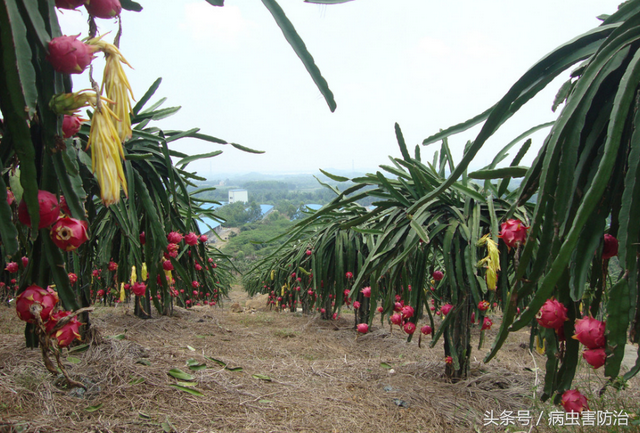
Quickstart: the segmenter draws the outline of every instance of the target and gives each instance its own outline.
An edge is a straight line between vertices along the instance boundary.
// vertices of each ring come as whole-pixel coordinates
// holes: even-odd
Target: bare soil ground
[[[174,316],[141,320],[133,316],[131,306],[99,307],[91,317],[102,338],[84,352],[65,354],[65,364],[72,378],[86,384],[87,390],[67,389],[60,377],[53,377],[44,368],[39,350],[24,348],[23,327],[12,308],[0,307],[0,432],[384,432],[553,432],[639,431],[637,427],[548,427],[548,413],[559,408],[532,398],[541,391],[545,357],[528,351],[528,332],[512,335],[496,359],[486,365],[481,362],[495,335],[491,330],[483,349],[474,349],[474,365],[470,379],[452,384],[443,377],[444,359],[441,343],[430,349],[425,339],[419,348],[417,338],[408,344],[400,329],[374,323],[371,333],[356,338],[352,314],[344,313],[343,318],[329,323],[316,317],[271,311],[233,312],[229,307],[236,302],[244,306],[245,294],[236,289],[224,308],[199,307],[189,310],[178,309]],[[605,382],[602,370],[594,371],[581,364],[575,384],[589,397],[591,410],[626,410],[633,417],[640,412],[640,384],[638,378],[631,379],[628,389],[620,393],[609,388],[601,398],[597,394]],[[502,426],[486,425],[490,410],[495,417],[520,410],[528,412],[538,426],[524,425],[524,419]],[[194,376],[194,381],[178,380],[167,373],[176,368]],[[206,364],[206,369],[189,369],[189,363]],[[174,385],[199,392],[196,396]]]

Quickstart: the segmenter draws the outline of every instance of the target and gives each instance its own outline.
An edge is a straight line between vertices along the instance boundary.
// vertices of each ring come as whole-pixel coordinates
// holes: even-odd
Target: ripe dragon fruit
[[[351,272],[346,272],[346,274],[345,275],[347,279],[352,279],[353,277],[353,273]]]
[[[415,332],[416,328],[416,326],[415,324],[411,322],[407,322],[406,324],[405,322],[403,329],[405,330],[403,331],[410,335],[411,335]]]
[[[85,6],[90,15],[99,18],[108,19],[113,18],[120,15],[122,9],[121,4],[119,0],[86,0]]]
[[[371,296],[371,287],[364,287],[361,291],[361,292],[365,298],[370,298]]]
[[[433,331],[431,326],[427,325],[423,325],[421,329],[421,333],[425,335],[430,335],[432,332]]]
[[[183,239],[183,235],[178,232],[172,231],[167,235],[167,239],[169,243],[179,244],[182,240]]]
[[[432,277],[435,281],[439,281],[443,279],[444,275],[442,271],[437,270],[432,273]]]
[[[63,310],[52,313],[49,317],[49,319],[45,324],[45,329],[48,334],[50,334],[53,329],[58,323],[61,319],[68,316],[72,314],[72,312],[70,311],[61,311]]]
[[[618,240],[613,236],[609,234],[604,234],[604,244],[602,254],[602,260],[606,260],[618,255]]]
[[[448,303],[444,305],[441,308],[442,315],[445,316],[450,312],[453,307],[453,305]]]
[[[60,212],[60,207],[58,199],[55,194],[44,190],[38,190],[38,199],[40,220],[38,225],[38,229],[49,227],[58,219]],[[23,198],[18,207],[18,218],[21,223],[31,228],[31,222],[26,203]]]
[[[185,243],[188,245],[192,246],[197,245],[198,241],[198,236],[193,232],[191,232],[184,236]]]
[[[483,324],[481,328],[482,331],[491,329],[493,323],[491,319],[487,317],[485,317],[483,321]]]
[[[561,403],[566,412],[576,412],[581,413],[584,409],[589,410],[587,398],[578,391],[574,389],[575,390],[568,390],[563,393]]]
[[[9,272],[10,273],[17,273],[19,269],[19,266],[17,262],[8,262],[5,268],[5,270]]]
[[[146,284],[142,282],[135,282],[131,287],[131,291],[133,292],[135,296],[144,296],[146,291]]]
[[[447,356],[445,359],[445,363],[451,365],[453,364],[453,358],[451,356]]]
[[[478,309],[481,311],[485,311],[489,309],[490,305],[490,304],[488,301],[484,300],[482,301],[480,301],[478,305]]]
[[[510,219],[505,222],[501,224],[501,231],[498,237],[502,239],[509,248],[509,249],[525,243],[528,229],[520,220]]]
[[[79,328],[81,324],[75,316],[71,320],[64,325],[57,331],[51,335],[51,338],[56,339],[59,347],[67,347],[76,339],[80,340]]]
[[[402,326],[403,322],[402,315],[399,313],[395,313],[397,314],[393,314],[390,318],[390,320],[392,324]]]
[[[554,299],[548,299],[536,315],[536,319],[539,325],[545,328],[553,329],[557,329],[563,326],[564,323],[567,319],[567,308],[560,302]]]
[[[24,321],[30,323],[35,323],[35,318],[29,308],[34,304],[40,304],[42,308],[40,315],[43,322],[47,321],[53,309],[58,302],[58,298],[55,292],[46,290],[36,285],[33,285],[26,288],[16,299],[16,311],[19,318]]]
[[[79,35],[71,36],[67,36],[63,35],[52,39],[48,45],[49,53],[46,57],[56,71],[65,74],[81,74],[91,62],[94,57],[93,54],[98,48],[89,45],[77,39]]]
[[[50,230],[50,236],[55,245],[61,249],[68,252],[76,250],[81,245],[88,240],[87,229],[88,231],[88,222],[66,217],[60,217]]]
[[[414,316],[414,308],[410,306],[406,306],[402,308],[401,313],[404,320],[408,319]]]
[[[606,360],[606,353],[605,349],[601,347],[601,348],[586,350],[583,353],[583,357],[587,363],[591,365],[595,369],[597,369],[604,365]]]
[[[596,319],[586,316],[584,318],[575,320],[575,333],[572,338],[577,340],[589,349],[595,349],[605,347],[605,332],[606,324]]]
[[[368,324],[364,323],[361,323],[357,325],[357,331],[360,333],[366,334],[368,332],[369,328]]]

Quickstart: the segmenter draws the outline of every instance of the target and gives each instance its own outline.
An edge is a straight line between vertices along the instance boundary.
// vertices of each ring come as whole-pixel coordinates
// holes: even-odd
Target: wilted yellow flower
[[[490,234],[487,234],[478,241],[477,246],[481,246],[486,245],[487,249],[487,256],[478,262],[477,266],[483,266],[486,268],[486,272],[485,276],[488,289],[494,291],[497,287],[497,275],[500,270],[500,258],[497,243],[490,238]]]
[[[143,281],[146,281],[148,276],[148,274],[146,262],[143,262],[142,266],[141,275]]]
[[[137,276],[136,267],[134,266],[132,266],[131,271],[131,275],[130,279],[132,284],[136,282],[137,282]]]
[[[124,154],[121,143],[114,125],[115,121],[115,114],[103,104],[96,108],[93,115],[87,148],[91,146],[92,167],[100,187],[101,198],[105,206],[109,206],[119,201],[121,185],[124,189],[125,195],[127,195],[127,184],[122,165],[122,161]]]
[[[129,97],[133,98],[133,93],[122,65],[123,63],[130,67],[131,66],[124,57],[116,46],[110,43],[103,41],[99,38],[95,38],[88,41],[87,43],[98,47],[105,55],[106,63],[104,71],[101,92],[105,92],[106,97],[115,102],[109,104],[109,108],[115,113],[118,120],[116,124],[116,128],[121,141],[123,142],[131,138],[132,133],[130,113],[131,113],[131,101]]]
[[[120,288],[120,294],[119,298],[120,302],[123,302],[125,300],[126,296],[125,290],[124,287],[124,282],[122,282]]]

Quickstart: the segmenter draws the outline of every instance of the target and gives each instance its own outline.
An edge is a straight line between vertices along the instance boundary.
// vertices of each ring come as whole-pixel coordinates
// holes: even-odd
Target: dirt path
[[[12,310],[0,307],[0,432],[141,432],[162,431],[189,432],[492,432],[502,430],[483,426],[486,411],[529,410],[534,415],[556,408],[530,400],[536,376],[541,379],[544,358],[526,350],[527,333],[508,342],[496,360],[487,366],[475,361],[471,379],[452,385],[443,378],[444,363],[442,347],[418,346],[417,336],[410,344],[397,328],[390,333],[388,326],[375,322],[371,333],[356,337],[350,312],[343,313],[344,319],[327,323],[316,318],[277,312],[233,313],[227,301],[225,308],[196,307],[191,310],[176,309],[175,317],[155,317],[149,320],[136,319],[127,305],[114,308],[99,307],[92,317],[104,340],[85,351],[66,355],[65,364],[73,378],[87,384],[87,392],[66,389],[45,371],[39,351],[24,349],[22,326]],[[616,405],[609,410],[636,410],[640,398],[638,379],[634,379],[625,393],[613,398]],[[590,373],[579,380],[583,391],[589,386],[595,393],[603,383],[602,372]],[[168,374],[173,368],[192,374],[194,381],[178,380]],[[241,303],[247,296],[237,287],[231,292],[232,302]],[[479,361],[487,349],[473,352]],[[550,431],[542,426],[531,431]],[[593,409],[599,404],[594,396]]]

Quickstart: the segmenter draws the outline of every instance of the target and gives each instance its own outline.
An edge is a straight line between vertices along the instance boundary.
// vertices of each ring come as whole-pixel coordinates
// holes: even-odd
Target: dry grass
[[[68,390],[44,369],[38,350],[25,349],[20,325],[12,310],[0,308],[0,320],[4,334],[0,335],[0,432],[150,432],[161,431],[200,432],[486,432],[505,430],[483,425],[485,411],[530,410],[534,416],[553,407],[533,400],[537,368],[543,368],[544,358],[522,347],[529,335],[522,333],[510,338],[497,360],[485,365],[475,361],[470,379],[452,385],[443,378],[444,364],[442,348],[406,342],[400,331],[374,325],[372,333],[356,338],[351,321],[324,322],[316,318],[276,312],[237,313],[217,308],[177,309],[175,317],[159,317],[145,321],[135,318],[127,307],[99,308],[91,317],[104,340],[83,353],[72,354],[79,362],[67,364],[71,377],[86,384],[88,391]],[[637,378],[622,395],[609,390],[602,401],[592,395],[594,408],[638,410],[640,395]],[[195,396],[169,386],[178,382],[166,373],[176,367],[195,376],[196,388],[203,396]],[[598,390],[603,383],[602,374],[583,369],[578,380],[582,389]],[[189,358],[207,364],[207,369],[192,372],[187,365]],[[551,431],[546,427],[528,428],[511,426],[509,431]],[[242,371],[231,371],[205,357],[221,360],[229,367],[242,367]],[[474,354],[480,361],[486,348]],[[271,381],[255,378],[255,374],[269,377]],[[121,340],[108,337],[125,334]],[[584,428],[595,433],[598,428]]]

